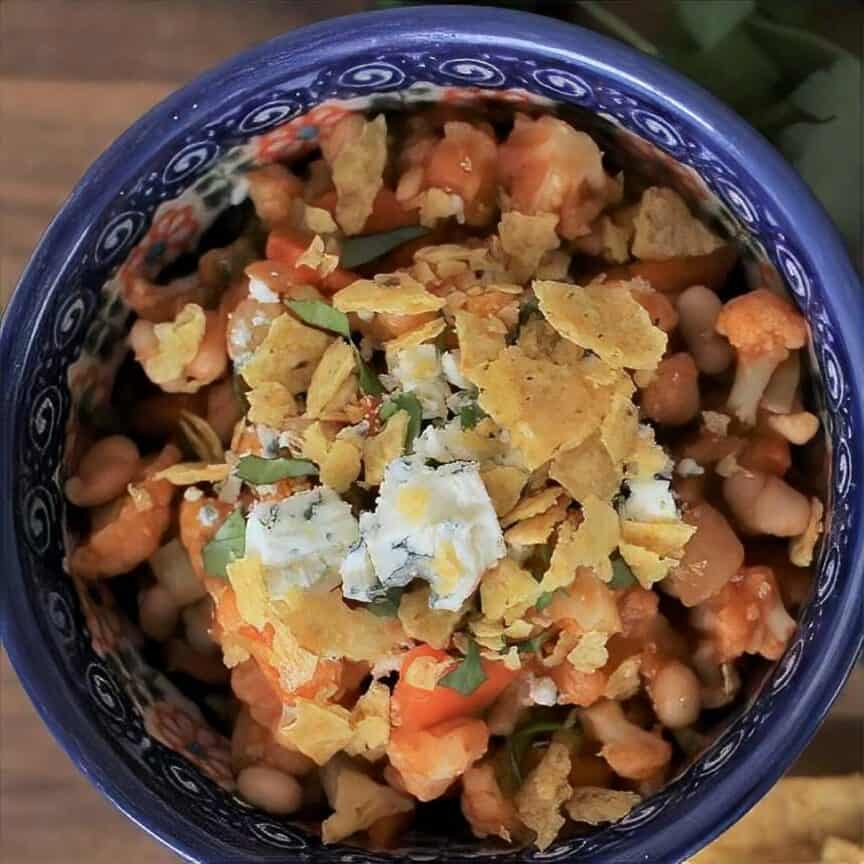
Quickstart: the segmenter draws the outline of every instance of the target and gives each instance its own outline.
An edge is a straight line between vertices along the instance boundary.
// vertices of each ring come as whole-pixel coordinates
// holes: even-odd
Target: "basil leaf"
[[[634,586],[637,581],[631,569],[622,557],[615,557],[612,561],[613,576],[609,583],[609,587],[614,589],[627,588]]]
[[[396,617],[399,608],[401,597],[405,589],[401,587],[396,587],[387,590],[386,594],[381,598],[371,603],[366,606],[369,612],[379,617]]]
[[[384,392],[384,388],[376,374],[369,368],[355,348],[355,353],[358,370],[358,381],[361,391],[366,395],[376,396],[380,395]]]
[[[318,475],[318,470],[315,464],[309,460],[290,458],[265,458],[255,455],[248,455],[241,458],[237,464],[236,473],[242,480],[253,485],[261,485],[273,483],[279,480],[303,476]]]
[[[409,422],[406,434],[406,450],[411,450],[415,439],[420,433],[422,414],[422,406],[414,393],[406,392],[392,398],[382,405],[379,411],[379,418],[386,421],[398,411],[403,410],[409,414]]]
[[[309,325],[336,333],[350,339],[350,327],[347,315],[324,301],[314,300],[292,300],[287,302],[288,307],[303,321]]]
[[[476,426],[479,421],[489,415],[476,403],[473,402],[464,406],[460,411],[460,421],[462,430],[470,429]]]
[[[211,541],[203,547],[202,556],[205,570],[211,576],[223,579],[227,578],[226,568],[228,564],[243,557],[245,553],[245,540],[246,522],[240,510],[234,510],[221,526]]]
[[[519,653],[538,653],[544,644],[552,635],[551,631],[546,630],[542,632],[535,637],[526,641],[517,644],[517,649]]]
[[[552,602],[556,594],[560,589],[555,589],[554,591],[542,593],[535,604],[535,608],[539,611],[541,611],[549,606]]]
[[[463,660],[451,671],[441,678],[437,684],[455,690],[463,695],[470,695],[487,680],[481,661],[478,647],[473,639],[468,641],[467,653]]]
[[[365,264],[383,256],[390,251],[407,242],[421,237],[430,233],[430,229],[420,226],[405,226],[389,231],[351,237],[345,240],[342,244],[340,255],[340,266],[349,269]]]

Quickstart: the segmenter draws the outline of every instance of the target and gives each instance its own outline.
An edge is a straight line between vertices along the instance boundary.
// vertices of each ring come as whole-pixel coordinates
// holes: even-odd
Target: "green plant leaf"
[[[355,347],[355,356],[358,369],[358,381],[360,389],[365,395],[378,396],[384,393],[384,388],[379,378],[369,367],[363,360],[359,352]]]
[[[408,451],[412,449],[414,440],[420,433],[422,414],[422,406],[414,393],[406,392],[393,397],[380,407],[379,416],[382,421],[386,421],[398,411],[403,409],[409,416],[409,422],[406,434],[405,446]]]
[[[549,606],[553,601],[555,596],[561,589],[555,589],[554,591],[542,593],[535,604],[535,608],[539,611],[541,611]]]
[[[303,321],[309,325],[336,333],[350,339],[350,327],[347,315],[324,301],[316,300],[292,300],[287,302],[288,307]]]
[[[318,475],[318,469],[314,463],[308,460],[292,458],[265,458],[255,455],[242,456],[237,465],[236,470],[237,476],[244,481],[253,485],[262,485],[274,483],[283,479],[296,477]]]
[[[347,239],[342,243],[340,255],[340,266],[349,269],[371,262],[407,242],[427,235],[431,229],[421,226],[405,226],[388,231],[372,234],[354,236]]]
[[[524,726],[513,733],[508,739],[508,751],[510,768],[516,781],[516,785],[520,785],[523,780],[522,766],[526,753],[535,740],[541,736],[548,735],[557,731],[563,727],[563,721],[540,721]]]
[[[395,617],[398,613],[401,597],[405,590],[402,586],[388,589],[385,595],[381,598],[370,603],[366,607],[370,613],[379,617]]]
[[[473,639],[469,639],[465,656],[454,669],[449,672],[439,680],[438,686],[442,686],[455,690],[463,695],[470,695],[487,680],[481,661],[479,650]]]
[[[551,630],[545,630],[533,638],[517,644],[517,649],[519,653],[538,653],[542,647],[552,636]]]
[[[479,421],[489,415],[475,402],[473,402],[460,408],[460,422],[462,430],[470,429],[476,426]]]
[[[675,7],[681,24],[698,45],[705,49],[710,49],[719,43],[753,12],[755,7],[753,0],[697,0],[677,0]]]
[[[609,587],[616,589],[632,587],[638,583],[631,569],[621,556],[612,559],[612,567],[613,573],[612,578],[609,583]]]
[[[246,523],[240,509],[233,511],[221,526],[211,541],[203,547],[202,554],[204,568],[209,575],[218,578],[227,579],[226,567],[230,563],[244,556],[245,552],[245,539]]]

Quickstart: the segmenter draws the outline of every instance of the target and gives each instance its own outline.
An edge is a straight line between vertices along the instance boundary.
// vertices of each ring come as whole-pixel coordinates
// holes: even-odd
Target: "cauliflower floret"
[[[692,215],[686,203],[677,192],[669,188],[651,187],[643,192],[634,221],[635,231],[632,244],[633,255],[637,258],[651,260],[663,260],[675,257],[707,255],[724,244],[701,221]]]

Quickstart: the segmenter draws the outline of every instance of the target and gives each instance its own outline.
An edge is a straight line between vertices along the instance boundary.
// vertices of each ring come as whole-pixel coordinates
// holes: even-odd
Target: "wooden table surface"
[[[200,71],[245,47],[310,21],[361,10],[372,4],[357,0],[147,0],[0,0],[0,310],[8,297],[40,233],[89,163],[142,112]],[[167,864],[177,859],[108,804],[73,767],[41,724],[3,654],[0,673],[0,857],[4,864],[110,864]],[[808,770],[849,771],[862,769],[860,719],[864,714],[864,685],[860,678],[844,697],[833,732],[820,737],[806,758]]]

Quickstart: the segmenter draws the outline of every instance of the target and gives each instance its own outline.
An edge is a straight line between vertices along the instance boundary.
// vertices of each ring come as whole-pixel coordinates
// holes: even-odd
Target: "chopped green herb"
[[[405,589],[401,587],[396,587],[387,590],[386,594],[381,598],[371,603],[366,606],[369,612],[379,617],[395,617],[398,613],[401,597]]]
[[[478,647],[473,640],[469,640],[466,655],[462,661],[451,671],[439,680],[439,685],[453,689],[463,695],[470,695],[487,680],[481,661]]]
[[[358,380],[361,391],[366,395],[376,396],[380,395],[384,392],[384,388],[376,374],[369,368],[355,348],[355,353],[358,370]]]
[[[379,416],[382,421],[386,421],[398,411],[403,410],[409,414],[409,422],[406,434],[406,450],[411,450],[415,439],[420,433],[422,414],[422,406],[414,393],[406,392],[392,398],[382,405],[379,411]]]
[[[535,607],[539,612],[546,608],[552,603],[557,592],[563,589],[555,589],[554,591],[542,593],[535,604]]]
[[[279,480],[301,476],[318,475],[318,470],[315,464],[309,460],[292,458],[273,458],[269,459],[254,455],[248,455],[241,458],[237,464],[236,473],[242,480],[253,485],[260,485],[273,483]]]
[[[621,557],[612,558],[612,567],[613,573],[612,578],[608,584],[613,589],[629,588],[638,583],[631,569]]]
[[[465,406],[460,410],[460,418],[461,428],[464,430],[475,427],[479,421],[488,415],[475,401]]]
[[[316,300],[291,300],[286,304],[301,320],[310,325],[336,333],[350,339],[350,327],[347,315],[324,301]]]
[[[517,730],[508,738],[508,749],[510,768],[518,786],[523,781],[522,766],[526,754],[536,739],[558,731],[564,724],[560,721],[541,721],[527,725]]]
[[[542,632],[537,636],[524,642],[518,643],[517,649],[519,653],[538,653],[541,648],[552,635],[551,631],[546,630]]]
[[[226,568],[228,564],[243,557],[245,553],[245,538],[246,522],[240,510],[234,510],[221,526],[212,540],[203,547],[202,554],[204,567],[207,573],[214,577],[223,579],[227,578]]]
[[[539,313],[539,301],[536,296],[532,296],[520,305],[518,323],[519,329],[523,326],[533,317]]]
[[[429,234],[430,229],[420,226],[406,226],[383,232],[356,236],[346,239],[342,244],[340,256],[340,266],[349,269],[368,263],[384,255],[390,251],[407,242]]]

